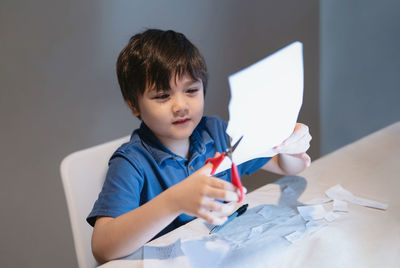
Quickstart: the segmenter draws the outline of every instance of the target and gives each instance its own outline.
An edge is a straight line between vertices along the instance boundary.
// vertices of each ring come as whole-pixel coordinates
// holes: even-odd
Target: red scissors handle
[[[231,180],[233,185],[237,187],[240,191],[240,196],[238,202],[238,203],[242,201],[244,193],[243,192],[243,188],[238,171],[237,167],[232,161],[231,170]],[[206,164],[210,162],[213,166],[211,173],[211,175],[214,175],[216,170],[223,160],[225,158],[226,154],[224,151],[220,156],[212,158],[208,158],[206,161]]]
[[[239,176],[238,170],[236,165],[232,162],[231,169],[231,178],[232,184],[236,186],[240,191],[240,194],[238,202],[239,204],[243,199],[243,195],[244,195],[243,191],[243,187]]]
[[[219,166],[223,160],[225,158],[226,154],[224,151],[222,154],[217,157],[212,158],[208,158],[205,163],[206,164],[210,162],[213,166],[211,173],[211,175],[214,175],[216,170]]]

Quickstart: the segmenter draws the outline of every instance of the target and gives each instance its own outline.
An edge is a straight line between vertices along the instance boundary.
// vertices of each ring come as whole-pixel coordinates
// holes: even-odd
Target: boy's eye
[[[156,99],[167,99],[169,96],[169,94],[168,94],[162,93],[164,94],[159,94],[154,97]]]
[[[192,94],[197,92],[200,90],[197,88],[191,88],[193,89],[188,89],[186,92],[190,94]]]

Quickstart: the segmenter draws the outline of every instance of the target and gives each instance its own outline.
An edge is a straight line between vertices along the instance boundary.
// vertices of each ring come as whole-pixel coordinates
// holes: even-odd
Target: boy
[[[238,190],[230,182],[230,170],[211,176],[211,164],[204,165],[207,158],[213,157],[227,148],[226,123],[217,117],[203,117],[204,99],[208,77],[205,61],[195,46],[181,33],[151,29],[132,37],[120,54],[117,63],[118,79],[123,97],[135,116],[142,120],[140,128],[134,131],[129,142],[121,146],[110,159],[109,168],[103,188],[87,220],[94,228],[92,239],[92,251],[97,261],[101,263],[130,254],[152,239],[168,232],[197,217],[202,218],[212,224],[219,225],[226,221],[227,217],[234,209],[233,204],[218,202],[223,201],[230,202],[238,200]],[[249,174],[260,168],[280,174],[296,174],[310,164],[310,159],[306,153],[311,137],[305,125],[297,124],[292,136],[281,145],[275,148],[278,155],[271,158],[254,159],[238,166],[239,174]]]

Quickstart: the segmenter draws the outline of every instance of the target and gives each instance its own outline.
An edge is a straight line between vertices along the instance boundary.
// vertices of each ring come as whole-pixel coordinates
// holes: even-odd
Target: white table
[[[400,121],[321,158],[313,162],[312,166],[297,176],[297,183],[304,188],[299,195],[298,202],[304,202],[313,198],[322,196],[326,189],[340,183],[344,188],[359,196],[389,204],[389,208],[385,211],[349,204],[349,213],[344,213],[338,219],[314,234],[306,237],[285,248],[280,263],[280,267],[400,267]],[[197,238],[208,235],[208,230],[201,219],[197,219],[153,241],[147,245],[160,246],[171,244],[178,239]],[[245,201],[252,207],[261,204],[278,204],[281,200],[282,187],[279,182],[266,185],[248,194]],[[116,260],[102,265],[103,268],[118,267],[143,267],[143,260]]]

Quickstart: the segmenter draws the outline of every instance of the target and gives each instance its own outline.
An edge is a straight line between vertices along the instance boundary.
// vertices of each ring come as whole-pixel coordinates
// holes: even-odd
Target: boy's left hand
[[[311,163],[311,159],[306,152],[309,148],[312,137],[309,132],[309,127],[301,123],[296,123],[295,129],[289,138],[287,139],[281,144],[277,146],[273,147],[273,149],[276,153],[283,154],[287,154],[293,157],[299,158],[303,160],[308,167]]]

